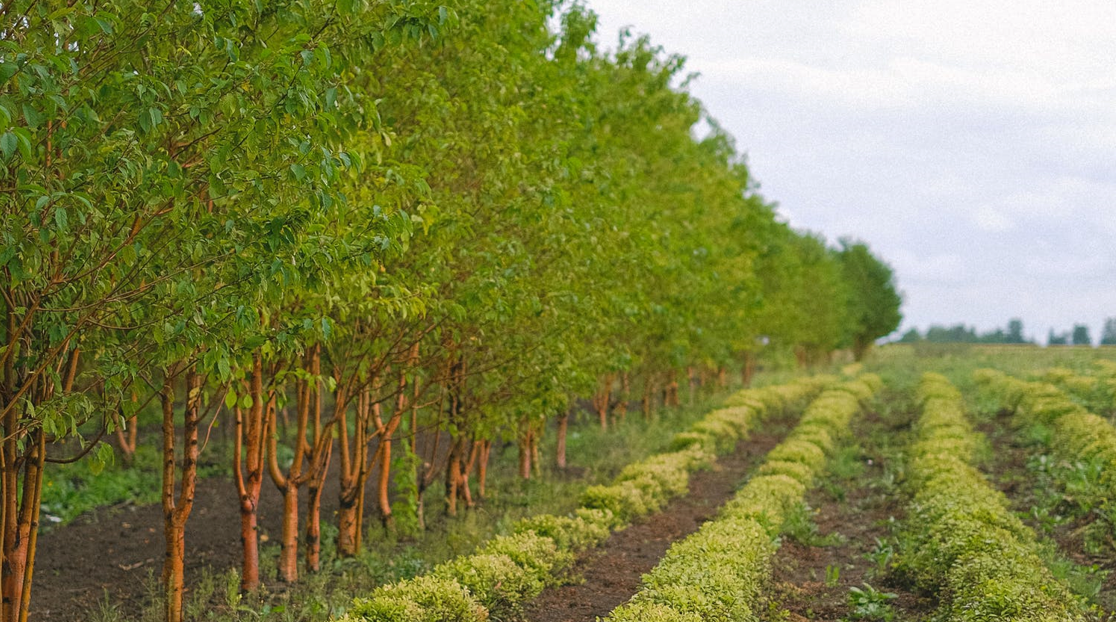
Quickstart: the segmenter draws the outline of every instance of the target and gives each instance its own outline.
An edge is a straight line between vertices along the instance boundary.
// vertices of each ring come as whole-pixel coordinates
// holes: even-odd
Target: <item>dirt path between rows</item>
[[[741,486],[746,476],[785,435],[789,429],[790,421],[781,420],[765,423],[763,429],[738,445],[736,452],[719,460],[713,470],[696,473],[691,477],[689,494],[671,502],[663,511],[612,535],[602,546],[587,554],[574,568],[574,572],[585,579],[582,583],[548,589],[526,606],[522,619],[532,622],[593,622],[599,617],[604,617],[616,607],[630,599],[639,589],[642,576],[657,564],[672,543],[694,532],[705,522],[715,517],[717,511]]]
[[[761,615],[762,619],[801,621],[832,621],[854,619],[850,598],[850,588],[866,589],[865,584],[881,592],[896,595],[887,601],[898,620],[926,619],[938,605],[935,601],[892,581],[886,574],[891,523],[902,520],[904,497],[898,489],[896,479],[900,469],[901,455],[898,451],[910,428],[912,417],[905,404],[892,395],[884,395],[883,412],[868,413],[854,424],[855,457],[863,467],[863,472],[852,478],[831,477],[808,493],[807,502],[816,513],[812,516],[818,532],[800,541],[790,535],[784,537],[775,559],[770,606]]]

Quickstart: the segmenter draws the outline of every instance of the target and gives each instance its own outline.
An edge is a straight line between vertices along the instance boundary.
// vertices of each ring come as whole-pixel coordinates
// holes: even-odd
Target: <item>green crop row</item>
[[[1056,386],[1081,402],[1092,412],[1110,416],[1116,404],[1116,362],[1102,359],[1093,362],[1093,371],[1089,373],[1078,373],[1071,369],[1062,367],[1054,367],[1047,370],[1042,374],[1041,379]]]
[[[1081,486],[1079,492],[1091,498],[1091,502],[1105,506],[1116,494],[1116,428],[1105,419],[1089,412],[1056,387],[1048,383],[1023,381],[994,370],[978,370],[977,381],[1006,407],[1012,410],[1018,423],[1024,426],[1039,426],[1049,431],[1050,445],[1056,455],[1071,463],[1089,464],[1098,475]]]
[[[717,622],[757,620],[758,614],[753,607],[770,575],[772,557],[778,546],[777,538],[786,515],[803,501],[805,493],[825,466],[827,455],[842,436],[848,433],[850,420],[881,386],[880,378],[866,374],[859,379],[827,390],[812,403],[788,438],[769,453],[756,475],[724,506],[715,520],[706,523],[694,534],[674,544],[655,568],[644,577],[641,589],[630,601],[614,610],[608,619],[612,622]]]
[[[613,529],[621,529],[633,520],[661,509],[670,499],[687,493],[690,473],[711,466],[718,454],[728,453],[762,418],[796,407],[836,380],[832,377],[820,376],[799,379],[784,385],[740,391],[728,399],[724,408],[715,410],[675,438],[669,451],[627,466],[612,485],[588,487],[581,499],[581,507],[569,516],[539,515],[515,523],[511,535],[497,536],[474,553],[440,564],[429,574],[378,588],[367,598],[357,598],[344,620],[376,622],[475,622],[489,619],[490,615],[512,611],[548,586],[560,583],[578,553],[604,542]]]
[[[901,551],[895,569],[911,578],[922,589],[936,591],[943,597],[939,618],[960,621],[1011,620],[1083,620],[1070,591],[1055,579],[1037,554],[1034,534],[1010,510],[1005,496],[993,487],[972,463],[981,436],[973,431],[966,416],[960,392],[942,375],[927,373],[917,389],[923,412],[916,428],[917,439],[910,449],[906,481],[913,495],[900,537]]]

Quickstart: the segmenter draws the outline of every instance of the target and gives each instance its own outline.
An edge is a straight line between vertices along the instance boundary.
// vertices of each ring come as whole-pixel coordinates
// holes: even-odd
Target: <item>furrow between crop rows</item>
[[[655,568],[644,577],[643,585],[630,601],[614,610],[608,619],[614,622],[647,621],[755,620],[763,586],[769,581],[773,556],[778,546],[778,535],[785,519],[802,501],[807,490],[826,466],[827,456],[841,437],[847,436],[851,419],[882,385],[876,376],[867,375],[827,390],[808,407],[800,422],[786,439],[770,452],[756,474],[721,511],[716,519],[706,523],[694,534],[674,544]]]
[[[717,456],[729,453],[763,419],[801,404],[833,382],[833,378],[820,376],[800,379],[789,384],[741,391],[728,399],[724,407],[710,413],[688,431],[676,436],[671,450],[626,467],[612,485],[587,488],[578,509],[570,516],[541,515],[514,523],[508,535],[497,536],[473,554],[453,559],[436,567],[430,574],[378,588],[367,598],[358,598],[344,620],[407,622],[478,621],[512,615],[544,589],[569,579],[569,571],[576,557],[604,542],[611,532],[662,510],[669,500],[687,494],[691,473],[712,466]]]

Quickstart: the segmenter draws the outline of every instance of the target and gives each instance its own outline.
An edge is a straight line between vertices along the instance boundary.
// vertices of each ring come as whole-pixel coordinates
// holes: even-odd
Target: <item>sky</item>
[[[667,51],[687,56],[687,70],[701,74],[689,89],[736,139],[765,195],[794,227],[821,232],[832,241],[844,235],[861,239],[893,266],[905,298],[903,327],[964,323],[987,331],[1020,317],[1028,334],[1045,340],[1048,329],[1069,330],[1075,322],[1089,324],[1096,341],[1104,318],[1116,315],[1116,3],[1111,0],[980,0],[833,0],[826,2],[775,0],[586,0],[600,18],[599,42],[611,48],[622,26],[648,36]]]

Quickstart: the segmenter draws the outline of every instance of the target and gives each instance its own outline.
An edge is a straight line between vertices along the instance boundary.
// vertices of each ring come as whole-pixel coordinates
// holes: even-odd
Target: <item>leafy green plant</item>
[[[861,587],[854,586],[849,588],[848,600],[850,609],[850,618],[857,620],[878,620],[884,622],[890,622],[894,617],[895,613],[890,603],[899,596],[893,593],[880,591],[865,582]]]

